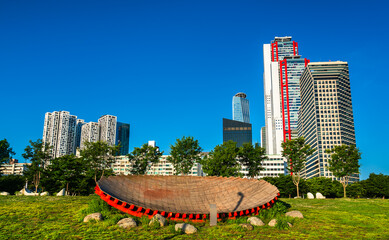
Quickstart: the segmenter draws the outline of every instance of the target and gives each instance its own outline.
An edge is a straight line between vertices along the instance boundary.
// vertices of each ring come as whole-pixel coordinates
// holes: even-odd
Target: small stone
[[[244,224],[240,224],[240,225],[242,228],[250,231],[254,229],[252,225],[248,223],[242,223]]]
[[[64,187],[61,191],[56,194],[56,196],[65,196],[65,189]]]
[[[175,225],[175,231],[181,231],[187,234],[192,234],[197,232],[197,227],[196,229],[193,225],[185,223],[179,223]]]
[[[161,227],[162,227],[167,225],[167,221],[166,220],[162,215],[158,214],[157,214],[155,215],[154,215],[149,224],[150,226],[155,222],[159,222]]]
[[[89,222],[90,220],[101,221],[103,220],[102,214],[100,213],[92,213],[94,214],[90,214],[85,217],[83,221],[84,222]]]
[[[276,226],[277,222],[277,220],[276,219],[272,219],[268,224],[269,226],[274,227]]]
[[[289,227],[290,228],[294,226],[291,224],[291,223],[287,222],[287,223]]]
[[[316,198],[319,199],[324,199],[327,197],[324,196],[319,192],[316,193]]]
[[[260,219],[256,217],[251,217],[247,220],[251,225],[256,226],[263,226],[265,225],[263,221]]]
[[[313,194],[309,192],[307,194],[307,198],[310,199],[314,199],[315,198]]]
[[[6,196],[11,194],[7,193],[9,192],[1,192],[0,195]]]
[[[288,212],[284,215],[287,216],[288,216],[296,218],[296,217],[299,218],[304,218],[302,213],[299,211],[290,211],[292,212]]]
[[[120,227],[127,229],[134,227],[138,226],[137,225],[134,219],[130,218],[126,218],[122,219],[116,224]]]

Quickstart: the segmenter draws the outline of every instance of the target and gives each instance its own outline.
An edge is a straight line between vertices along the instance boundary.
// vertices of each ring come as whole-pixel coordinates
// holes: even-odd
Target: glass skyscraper
[[[249,123],[227,119],[223,118],[223,142],[227,142],[227,141],[231,140],[237,143],[237,147],[241,147],[244,143],[248,143],[252,144],[252,125]]]
[[[233,120],[248,123],[250,123],[250,116],[249,105],[249,101],[250,100],[246,99],[246,94],[244,93],[237,93],[233,98],[232,104],[233,110]]]
[[[327,168],[330,155],[325,153],[325,149],[330,149],[334,146],[343,144],[350,145],[356,145],[353,114],[351,97],[349,73],[347,62],[321,62],[309,63],[302,75],[300,80],[301,92],[301,104],[298,127],[298,135],[304,137],[307,143],[316,151],[307,158],[305,170],[305,178],[322,177],[335,178]],[[350,178],[350,182],[354,182],[359,180],[359,175],[355,174]]]
[[[116,144],[121,146],[119,151],[119,155],[127,155],[129,151],[129,143],[130,129],[130,125],[126,123],[117,122]]]

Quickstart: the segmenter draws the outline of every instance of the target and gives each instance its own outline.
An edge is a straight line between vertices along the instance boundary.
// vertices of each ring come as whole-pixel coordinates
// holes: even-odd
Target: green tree
[[[25,160],[31,162],[31,165],[27,166],[27,170],[24,173],[29,182],[31,180],[35,188],[36,193],[40,184],[40,180],[42,176],[42,173],[46,166],[50,163],[51,157],[50,150],[51,152],[51,147],[46,144],[45,147],[40,138],[34,142],[30,140],[30,145],[27,146],[24,151],[26,151],[22,155]]]
[[[332,155],[328,162],[329,166],[327,168],[332,172],[334,176],[338,178],[340,183],[343,185],[344,197],[346,197],[346,188],[349,182],[349,178],[354,174],[359,173],[359,159],[361,159],[361,154],[358,149],[353,145],[343,145],[345,144],[339,146],[335,146],[331,149],[326,149],[325,152]]]
[[[8,139],[2,139],[4,140],[0,140],[0,166],[5,163],[9,162],[9,161],[15,153],[10,146],[10,145],[7,140]],[[0,174],[1,176],[1,172],[0,170]]]
[[[13,194],[23,188],[25,184],[26,180],[24,176],[20,175],[7,175],[3,176],[0,176],[0,192],[4,191],[9,193],[12,194]]]
[[[186,137],[184,136],[180,139],[176,139],[175,145],[170,145],[170,155],[167,159],[167,161],[171,162],[175,170],[175,175],[182,174],[188,174],[193,166],[195,162],[199,162],[201,159],[201,155],[202,149],[199,145],[198,140],[196,140],[192,137]]]
[[[305,139],[302,137],[294,139],[284,141],[281,145],[283,149],[282,154],[287,160],[288,165],[287,170],[291,173],[293,182],[296,187],[297,193],[297,197],[300,197],[299,192],[299,185],[301,177],[301,173],[305,166],[306,158],[311,155],[314,151],[309,145],[305,144]]]
[[[136,147],[134,149],[131,153],[127,155],[131,164],[132,170],[131,168],[131,173],[134,174],[142,175],[146,173],[150,163],[152,167],[152,165],[158,163],[159,159],[162,155],[164,151],[160,152],[158,147],[154,147],[150,146],[146,143],[141,146],[140,148]]]
[[[245,167],[248,172],[248,176],[252,178],[259,175],[259,172],[264,169],[262,166],[263,161],[267,159],[266,153],[266,149],[259,146],[258,142],[254,145],[245,142],[241,148],[239,148],[238,157],[239,162]]]
[[[223,142],[223,144],[217,146],[210,152],[208,156],[201,160],[202,168],[204,172],[209,176],[221,176],[225,177],[234,176],[241,176],[240,169],[240,165],[237,160],[239,149],[236,145],[236,142],[231,141]]]
[[[82,158],[78,158],[73,155],[66,155],[52,160],[50,165],[48,166],[42,179],[42,185],[44,185],[46,190],[49,190],[49,192],[58,191],[59,189],[66,188],[66,193],[70,195],[81,194],[80,187],[81,189],[85,186],[80,186],[86,176],[87,165]]]
[[[81,150],[80,154],[82,158],[87,164],[89,171],[94,172],[94,179],[97,183],[97,175],[101,173],[101,178],[106,171],[110,169],[111,165],[115,161],[115,157],[118,151],[120,146],[111,146],[107,143],[102,141],[96,142],[85,142],[85,149]]]
[[[369,178],[363,181],[360,182],[362,182],[366,192],[366,197],[377,198],[375,197],[380,197],[389,198],[389,175],[370,173]],[[350,187],[354,185],[353,183]]]

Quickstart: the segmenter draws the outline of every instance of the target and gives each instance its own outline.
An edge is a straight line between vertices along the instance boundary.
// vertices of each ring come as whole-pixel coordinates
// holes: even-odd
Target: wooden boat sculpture
[[[233,218],[256,214],[263,209],[271,208],[279,196],[279,192],[277,188],[264,180],[247,179],[232,177],[207,177],[185,176],[159,176],[137,175],[130,175],[126,176],[118,176],[104,177],[99,180],[94,192],[110,205],[122,211],[138,217],[145,216],[151,217],[158,213],[167,218],[174,220],[178,220],[203,221],[209,218],[210,204],[216,204],[217,208],[217,218]]]

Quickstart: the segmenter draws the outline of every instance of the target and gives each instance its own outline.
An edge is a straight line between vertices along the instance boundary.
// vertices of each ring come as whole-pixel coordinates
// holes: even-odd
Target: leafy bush
[[[270,219],[276,218],[285,214],[291,206],[288,204],[282,201],[277,201],[273,206],[272,208],[268,209],[261,210],[258,215],[258,217],[265,221],[272,220]]]
[[[293,183],[291,175],[284,175],[282,174],[277,177],[266,177],[262,179],[276,186],[280,192],[280,197],[287,198],[292,198],[296,196],[297,196],[297,192],[296,187]],[[307,188],[307,186],[306,181],[307,180],[301,179],[299,184],[299,188],[300,194],[308,193]]]
[[[306,180],[307,185],[308,187],[308,191],[314,194],[315,196],[315,193],[319,192],[324,196],[328,198],[332,198],[343,197],[343,189],[342,184],[338,181],[323,177],[317,177],[310,179]]]
[[[280,230],[285,230],[290,228],[289,224],[288,223],[294,224],[293,223],[293,218],[285,217],[278,217],[277,219],[277,223],[275,227]]]
[[[19,191],[24,187],[26,180],[24,176],[18,175],[3,175],[5,176],[0,176],[0,192],[4,192],[3,191],[13,194]]]

